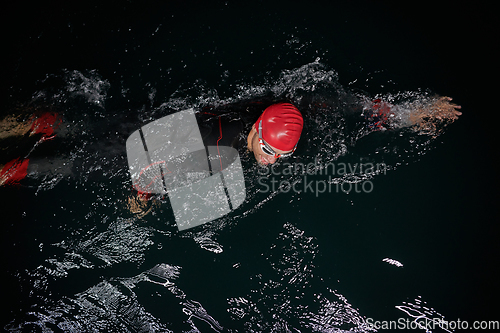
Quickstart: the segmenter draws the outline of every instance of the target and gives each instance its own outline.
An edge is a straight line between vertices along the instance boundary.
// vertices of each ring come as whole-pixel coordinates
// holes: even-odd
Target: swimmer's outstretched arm
[[[380,99],[376,99],[370,102],[364,108],[363,114],[368,121],[370,128],[375,131],[408,127],[421,134],[426,134],[434,136],[438,135],[444,126],[453,122],[463,113],[459,112],[462,106],[452,103],[452,97],[440,96],[417,98],[410,102],[394,105]]]

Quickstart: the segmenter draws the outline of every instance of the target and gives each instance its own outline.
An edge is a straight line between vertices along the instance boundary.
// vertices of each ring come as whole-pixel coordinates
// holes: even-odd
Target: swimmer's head
[[[300,137],[303,127],[303,119],[301,113],[296,107],[289,103],[278,103],[266,108],[253,127],[248,139],[248,147],[254,154],[258,162],[262,164],[273,164],[280,157],[285,157],[290,155],[294,152]]]

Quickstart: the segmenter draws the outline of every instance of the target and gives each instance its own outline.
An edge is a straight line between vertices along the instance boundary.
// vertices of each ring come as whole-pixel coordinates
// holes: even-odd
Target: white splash
[[[384,258],[382,261],[398,267],[403,267],[403,264],[400,262],[396,260],[388,258]]]

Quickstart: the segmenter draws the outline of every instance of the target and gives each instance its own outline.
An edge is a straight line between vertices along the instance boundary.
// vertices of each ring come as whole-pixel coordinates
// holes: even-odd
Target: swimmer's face
[[[259,136],[257,131],[254,126],[248,136],[247,140],[248,148],[253,153],[256,160],[259,164],[264,165],[274,164],[278,160],[275,157],[267,154],[262,151],[261,146],[259,142]],[[272,146],[269,146],[278,154],[286,154],[292,152],[292,150],[288,151],[284,151],[277,149]]]

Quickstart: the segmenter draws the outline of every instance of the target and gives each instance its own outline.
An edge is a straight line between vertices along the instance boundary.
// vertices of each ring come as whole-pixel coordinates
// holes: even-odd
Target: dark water
[[[412,9],[393,3],[252,2],[247,4],[228,2],[177,3],[135,2],[115,6],[99,4],[20,5],[10,13],[16,19],[5,39],[12,45],[7,57],[3,112],[23,117],[37,109],[56,111],[63,121],[56,138],[38,145],[29,156],[31,165],[39,164],[18,187],[0,187],[2,210],[3,301],[2,326],[7,331],[136,332],[160,331],[307,332],[372,331],[366,324],[369,318],[384,321],[422,317],[453,321],[500,320],[495,303],[499,294],[495,271],[498,266],[497,145],[493,96],[488,91],[492,47],[483,41],[491,25],[487,9],[423,5]],[[133,198],[125,154],[125,140],[139,125],[183,108],[231,105],[241,111],[246,103],[288,98],[307,110],[306,132],[291,163],[310,163],[320,158],[320,168],[343,163],[384,163],[384,171],[333,175],[330,190],[320,194],[272,191],[263,194],[257,179],[260,171],[247,155],[242,157],[247,179],[247,202],[225,218],[190,231],[178,232],[168,202],[148,201],[144,216],[132,213],[129,198]],[[369,134],[356,117],[354,105],[379,96],[402,106],[408,100],[424,100],[433,94],[451,96],[462,106],[463,116],[435,137],[404,129]],[[33,142],[8,144],[3,157],[22,156],[33,147]],[[303,174],[284,178],[293,183],[304,184]],[[316,173],[308,179],[321,182],[329,176]],[[370,191],[344,190],[365,184]],[[284,162],[277,168],[283,174]]]

